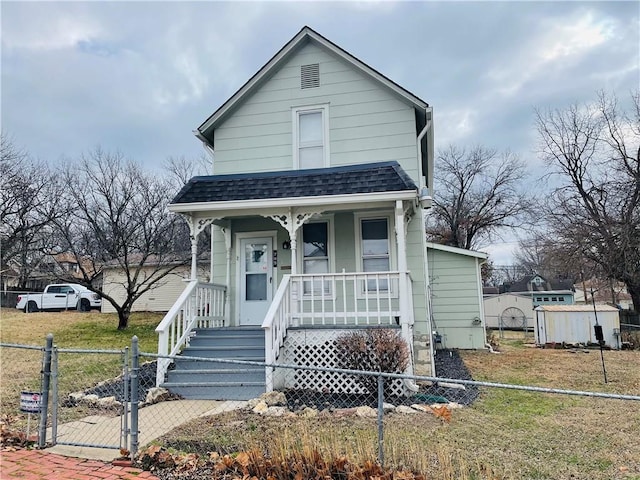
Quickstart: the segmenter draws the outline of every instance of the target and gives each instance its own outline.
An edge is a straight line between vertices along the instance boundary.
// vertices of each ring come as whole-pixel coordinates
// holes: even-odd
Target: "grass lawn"
[[[2,308],[0,312],[0,342],[7,343],[44,347],[47,334],[52,333],[54,337],[54,343],[61,349],[120,350],[131,345],[131,338],[137,334],[141,351],[153,352],[157,351],[157,336],[154,330],[162,318],[162,314],[140,313],[132,313],[128,328],[122,331],[117,330],[118,320],[116,314],[103,314],[96,312],[41,312],[26,314],[16,309]],[[38,350],[31,350],[3,347],[0,351],[0,408],[3,414],[16,415],[19,404],[19,392],[23,390],[40,391],[42,353]],[[97,382],[121,374],[121,355],[93,354],[60,354],[60,395],[91,386]]]
[[[453,411],[451,422],[447,423],[428,414],[408,415],[392,414],[385,417],[385,457],[387,465],[420,471],[429,479],[640,479],[640,402],[599,399],[488,388],[483,388],[474,406]],[[161,444],[180,451],[232,453],[256,448],[275,456],[315,448],[328,458],[345,455],[355,463],[377,458],[376,419],[328,416],[315,418],[271,418],[245,412],[231,412],[186,424],[160,439]],[[517,384],[640,395],[640,351],[607,351],[604,356],[609,382],[604,385],[600,355],[597,350],[579,351],[537,349],[519,339],[503,340],[502,353],[460,352],[474,379]],[[134,314],[126,331],[118,332],[116,315],[74,312],[25,314],[11,309],[3,309],[0,318],[1,341],[43,346],[46,334],[52,332],[59,348],[120,349],[129,346],[132,334],[139,335],[141,350],[154,352],[156,348],[155,328],[162,315]],[[41,352],[1,348],[0,405],[3,413],[14,414],[20,390],[39,387]],[[85,387],[118,373],[118,358],[106,360],[104,355],[77,354],[64,365],[64,372],[74,372],[73,379]],[[80,387],[65,378],[61,367],[61,381],[70,392]]]
[[[387,465],[412,469],[424,473],[428,479],[640,479],[640,402],[533,393],[485,387],[473,407],[453,411],[452,422],[446,423],[428,414],[412,415],[391,414],[385,417],[385,457]],[[284,454],[314,447],[327,459],[342,455],[362,464],[377,455],[376,419],[323,417],[319,418],[270,418],[244,412],[230,412],[185,425],[161,439],[160,444],[179,451],[204,453],[212,450],[222,454],[256,448],[280,459]],[[604,354],[610,383],[603,384],[601,359],[598,351],[571,353],[566,350],[547,350],[534,348],[519,340],[506,340],[499,355],[486,352],[462,352],[463,359],[476,379],[490,381],[640,395],[640,351],[609,351]]]

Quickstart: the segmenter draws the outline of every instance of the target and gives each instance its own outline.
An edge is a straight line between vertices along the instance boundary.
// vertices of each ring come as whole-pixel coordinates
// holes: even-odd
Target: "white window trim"
[[[397,271],[397,262],[396,258],[397,244],[395,233],[395,217],[392,211],[375,213],[354,213],[354,220],[355,224],[354,229],[355,234],[356,270],[358,272],[365,273],[364,270],[362,250],[362,243],[361,220],[366,219],[387,219],[389,247],[389,271]],[[398,293],[395,287],[395,282],[391,283],[391,293],[392,297],[397,297]],[[358,293],[359,296],[364,296],[364,286],[363,284]]]
[[[298,120],[300,113],[310,113],[316,111],[322,112],[323,130],[323,167],[330,167],[330,150],[329,127],[329,103],[325,104],[321,104],[305,106],[292,107],[292,126],[293,164],[293,169],[300,170],[299,157],[298,130],[299,121]]]

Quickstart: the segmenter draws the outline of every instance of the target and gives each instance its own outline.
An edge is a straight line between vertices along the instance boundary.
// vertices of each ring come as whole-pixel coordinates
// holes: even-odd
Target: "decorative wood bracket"
[[[294,240],[297,230],[311,218],[316,215],[320,214],[323,211],[319,210],[293,213],[294,212],[290,209],[288,213],[284,214],[268,215],[263,215],[267,218],[270,218],[280,224],[284,228],[286,229],[289,234],[290,239]]]
[[[208,226],[212,224],[215,221],[219,219],[217,218],[210,217],[204,218],[200,218],[196,219],[190,215],[190,220],[189,224],[190,228],[190,238],[193,240]]]

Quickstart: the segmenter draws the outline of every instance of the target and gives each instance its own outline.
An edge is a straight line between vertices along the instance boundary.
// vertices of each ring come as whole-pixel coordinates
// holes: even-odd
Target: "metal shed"
[[[594,328],[596,321],[596,313],[598,324],[602,326],[605,344],[610,347],[616,349],[620,348],[620,325],[618,309],[607,305],[596,305],[596,312],[594,312],[594,307],[590,305],[548,305],[535,308],[535,338],[536,344],[541,345],[559,343],[578,344],[597,343]]]

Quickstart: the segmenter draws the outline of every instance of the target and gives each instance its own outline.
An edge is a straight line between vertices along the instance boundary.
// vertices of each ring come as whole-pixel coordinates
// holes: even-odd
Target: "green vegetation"
[[[5,343],[44,347],[47,334],[54,334],[54,343],[61,349],[120,350],[131,345],[131,337],[138,335],[140,350],[154,353],[157,349],[157,336],[154,330],[162,318],[162,314],[136,313],[132,315],[129,329],[117,331],[118,319],[117,314],[86,313],[74,311],[60,312],[42,312],[27,314],[15,309],[3,308],[0,314],[0,340]],[[18,408],[19,392],[23,390],[40,391],[42,351],[3,347],[0,351],[0,409],[4,414],[19,415]],[[90,387],[101,381],[118,376],[122,367],[122,357],[118,354],[63,353],[59,355],[60,383],[60,396]]]

